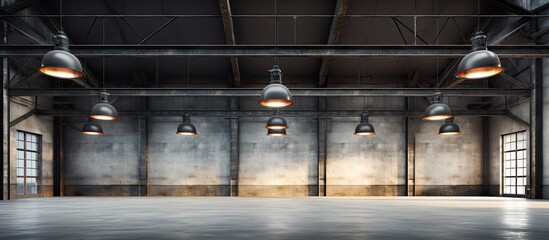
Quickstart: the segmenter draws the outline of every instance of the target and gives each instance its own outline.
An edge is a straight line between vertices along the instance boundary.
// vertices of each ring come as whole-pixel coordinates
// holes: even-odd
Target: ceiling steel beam
[[[252,97],[261,95],[262,89],[248,88],[181,88],[177,89],[169,88],[107,88],[108,93],[115,96],[156,97],[225,97],[233,96],[236,97]],[[347,88],[291,88],[292,95],[299,97],[316,97],[320,96],[333,97],[358,97],[367,96],[390,97],[403,97],[407,96],[416,97],[430,96],[438,89],[430,88],[371,88],[367,89]],[[9,96],[48,96],[67,97],[98,96],[102,89],[66,88],[64,89],[9,89]],[[446,89],[441,91],[447,96],[468,96],[472,97],[505,96],[530,96],[531,89],[512,89],[464,88],[462,89]]]
[[[17,1],[5,1],[5,2],[10,4],[6,6],[2,6],[0,9],[0,15],[10,15],[27,8],[38,1],[39,0],[19,0]]]
[[[235,45],[234,27],[231,15],[232,15],[229,0],[219,0],[219,4],[221,13],[225,36],[226,41],[227,45]],[[240,87],[240,75],[238,59],[235,57],[231,57],[230,60],[231,67],[233,78],[232,86],[236,87]]]
[[[272,110],[236,110],[214,109],[205,109],[201,110],[191,109],[179,109],[175,110],[118,110],[120,116],[140,116],[163,117],[180,117],[184,112],[188,112],[195,117],[270,117],[272,114]],[[359,117],[363,110],[282,110],[281,113],[284,117],[316,117],[320,116],[331,117]],[[369,116],[390,117],[421,116],[424,114],[424,110],[400,110],[391,109],[387,110],[368,110]],[[452,114],[458,116],[484,116],[507,115],[508,111],[504,110],[469,109],[471,110],[452,110]],[[36,110],[35,115],[58,116],[73,117],[88,116],[90,110]]]
[[[74,55],[85,58],[102,57],[270,57],[274,56],[274,47],[270,45],[155,45],[71,45],[71,51]],[[296,45],[278,45],[277,50],[277,57],[311,57],[315,58],[328,57],[340,57],[344,58],[355,57],[378,57],[382,58],[401,57],[436,57],[457,58],[462,57],[470,52],[470,45],[440,45],[434,46],[414,45]],[[490,50],[496,53],[500,58],[542,58],[549,57],[549,47],[538,45],[502,45],[500,46],[490,46]],[[14,57],[18,56],[33,57],[40,57],[51,50],[52,46],[36,45],[9,45],[0,48],[0,57]]]
[[[335,15],[332,21],[330,32],[328,38],[328,45],[336,44],[338,42],[340,33],[343,23],[345,14],[346,14],[350,0],[338,0],[336,4],[334,13]],[[328,57],[324,57],[322,61],[319,74],[319,81],[318,86],[323,87],[327,86],[327,80],[328,72],[332,62],[332,58]]]

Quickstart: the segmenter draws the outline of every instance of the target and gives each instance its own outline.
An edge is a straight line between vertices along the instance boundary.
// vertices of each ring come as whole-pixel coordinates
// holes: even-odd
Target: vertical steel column
[[[147,125],[149,121],[148,116],[139,115],[137,118],[138,138],[138,155],[139,177],[139,183],[137,191],[137,196],[148,196],[148,134],[148,127]],[[148,98],[139,98],[139,105],[140,109],[148,109]]]
[[[327,196],[326,187],[326,170],[327,150],[326,152],[327,144],[327,132],[328,118],[319,116],[318,119],[318,140],[317,144],[318,150],[318,196]],[[318,107],[320,111],[326,109],[326,97],[318,97]]]
[[[230,191],[230,196],[234,197],[238,196],[239,158],[239,120],[238,116],[231,116],[230,119]],[[238,99],[237,97],[230,97],[230,106],[231,110],[236,110],[239,108]]]

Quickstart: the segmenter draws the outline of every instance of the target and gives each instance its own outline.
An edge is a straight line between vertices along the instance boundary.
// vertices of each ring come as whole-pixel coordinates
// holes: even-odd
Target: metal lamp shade
[[[286,120],[282,116],[276,115],[271,117],[270,117],[267,122],[267,124],[265,128],[270,129],[286,129],[288,128]]]
[[[58,78],[69,79],[80,78],[84,76],[84,75],[80,61],[71,53],[63,50],[52,50],[44,55],[39,71],[47,75]]]
[[[183,122],[185,123],[182,123],[178,126],[176,134],[181,135],[193,135],[191,136],[197,135],[197,132],[195,126],[191,123],[187,122]]]
[[[449,118],[451,119],[446,119],[445,123],[440,127],[438,135],[454,135],[461,134],[461,132],[459,126],[455,123],[454,122],[453,118]]]
[[[99,102],[93,107],[91,112],[90,117],[91,118],[99,120],[117,120],[118,118],[118,114],[116,109],[110,104],[109,105],[108,97],[108,93],[105,91],[101,91],[101,94]]]
[[[50,51],[44,55],[39,71],[47,75],[54,77],[67,79],[71,79],[83,77],[84,75],[80,61],[74,55],[69,52],[69,41],[67,36],[63,32],[59,32],[54,35],[52,39],[54,46],[54,50]]]
[[[448,119],[452,117],[451,111],[449,107],[449,106],[444,103],[443,102],[443,96],[441,92],[440,91],[436,91],[432,96],[433,102],[429,107],[427,107],[424,113],[423,120],[434,120],[432,121]]]
[[[372,124],[367,122],[368,123],[361,123],[356,126],[354,135],[359,135],[357,136],[364,135],[372,135],[376,134],[374,127]]]
[[[113,120],[117,120],[118,118],[117,110],[111,105],[108,103],[104,103],[100,102],[95,105],[92,109],[92,111],[90,117],[94,119],[101,120],[108,120],[106,121]]]
[[[104,133],[102,128],[100,124],[94,121],[91,120],[89,121],[83,125],[82,129],[82,133],[86,135],[103,135]]]
[[[356,126],[354,135],[372,135],[376,134],[374,127],[368,120],[368,114],[364,112],[364,113],[361,114],[361,122]]]
[[[450,108],[446,104],[442,103],[433,103],[426,109],[424,113],[423,120],[431,120],[435,121],[440,120],[444,120],[452,117]]]
[[[260,100],[258,105],[271,108],[279,108],[291,106],[295,103],[291,99],[291,94],[288,88],[281,84],[275,83],[271,83],[262,90]]]
[[[285,129],[268,129],[267,136],[287,136],[286,131]]]
[[[503,71],[499,57],[494,53],[490,51],[486,50],[479,50],[470,53],[463,58],[460,63],[455,77],[467,79],[480,79],[490,77],[498,74]]]

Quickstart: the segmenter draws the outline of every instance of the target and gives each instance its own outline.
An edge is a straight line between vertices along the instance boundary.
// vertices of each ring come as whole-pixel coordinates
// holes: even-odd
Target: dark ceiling
[[[143,0],[125,1],[88,0],[84,1],[63,1],[63,9],[63,26],[73,44],[140,44],[146,37],[151,36],[141,44],[227,44],[220,9],[220,0],[175,0],[147,1]],[[144,58],[106,58],[106,81],[108,86],[164,87],[177,86],[223,87],[230,86],[233,78],[230,58]],[[431,86],[435,83],[437,72],[441,73],[450,60],[441,58],[437,59],[408,57],[404,58],[334,58],[328,72],[327,81],[329,86],[345,85],[354,86],[358,84],[404,86],[415,71],[419,73],[419,86]],[[327,44],[337,0],[277,0],[279,44]],[[414,34],[406,28],[414,29],[413,17],[400,16],[395,18],[385,17],[344,17],[337,44],[351,45],[356,44],[414,44]],[[477,0],[419,0],[415,1],[403,0],[350,0],[346,15],[412,15],[416,14],[433,15],[477,15]],[[275,0],[232,0],[229,5],[232,14],[235,44],[275,44],[275,19],[271,16],[248,16],[253,15],[275,15]],[[418,17],[417,22],[417,31],[419,38],[415,39],[418,45],[447,44],[468,44],[465,40],[477,28],[477,19],[473,17]],[[290,86],[318,86],[322,58],[298,57],[294,58],[278,58],[278,63],[284,72],[284,83]],[[268,82],[267,70],[274,64],[274,58],[254,58],[238,58],[242,86],[260,86]],[[15,15],[36,14],[59,15],[59,1],[38,1]],[[481,14],[511,14],[509,8],[495,0],[482,0],[480,6]],[[152,34],[172,18],[168,16],[152,17],[109,17],[104,19],[95,15],[210,15],[206,17],[184,17],[176,18],[158,32]],[[81,61],[91,70],[97,79],[102,80],[101,58],[85,58]],[[36,32],[52,32],[59,28],[59,17],[43,17],[33,20],[46,22],[49,30],[40,29]],[[26,44],[31,43],[19,34],[9,34],[9,44]],[[525,42],[524,37],[507,38],[505,44]],[[37,68],[38,60],[26,65],[29,69],[26,74]],[[86,17],[73,17],[69,15],[90,15]],[[437,40],[437,26],[440,34]],[[489,20],[483,17],[481,21]]]

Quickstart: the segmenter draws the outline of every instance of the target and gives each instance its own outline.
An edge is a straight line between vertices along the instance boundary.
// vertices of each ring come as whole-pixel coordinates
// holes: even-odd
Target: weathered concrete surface
[[[483,191],[482,154],[482,124],[481,117],[457,116],[455,121],[459,126],[462,132],[460,135],[444,136],[437,135],[442,122],[438,121],[421,121],[415,140],[416,147],[415,150],[416,158],[415,163],[416,191],[416,195],[482,195]]]
[[[65,144],[64,148],[65,152],[64,170],[65,192],[65,196],[80,195],[136,195],[139,176],[138,174],[137,123],[137,118],[123,117],[116,121],[101,121],[100,123],[106,133],[102,136],[94,136],[84,135],[71,127],[65,126],[64,130]],[[87,120],[83,117],[81,122],[74,121],[68,122],[76,127],[81,127]]]
[[[12,199],[17,198],[16,191],[17,174],[16,170],[17,166],[17,130],[24,131],[40,135],[42,136],[41,162],[40,185],[39,189],[40,193],[39,196],[53,196],[53,117],[38,116],[34,115],[19,123],[10,129],[10,145],[11,149],[10,154],[10,181],[11,185],[10,189],[11,193],[10,195]],[[31,104],[22,104],[21,101],[12,101],[10,111],[10,121],[14,120],[30,111],[34,108],[32,102],[34,102],[34,98],[25,98]]]
[[[318,191],[317,184],[318,167],[317,162],[317,119],[301,118],[286,118],[289,126],[286,137],[273,137],[267,136],[265,126],[267,119],[255,119],[241,118],[240,125],[240,157],[239,180],[239,196],[305,196],[316,195]]]
[[[404,121],[401,117],[383,118],[370,117],[370,121],[375,127],[377,134],[369,136],[357,136],[353,135],[356,125],[360,122],[360,118],[352,119],[340,119],[332,118],[328,125],[327,150],[327,196],[392,196],[405,195],[405,154]]]
[[[0,202],[0,232],[3,239],[197,239],[404,239],[409,240],[422,239],[536,239],[545,240],[549,234],[547,223],[549,219],[549,202],[514,198],[476,197],[421,197],[405,198],[401,197],[341,198],[209,198],[202,197],[184,198],[158,197],[136,198],[110,197],[94,198],[86,197],[42,198]]]
[[[181,123],[181,119],[152,118],[149,124],[148,156],[149,170],[148,174],[150,189],[149,195],[184,195],[188,196],[213,195],[228,196],[230,180],[230,135],[229,120],[222,118],[195,118],[190,119],[197,129],[198,136],[182,136],[175,134],[177,127]]]

